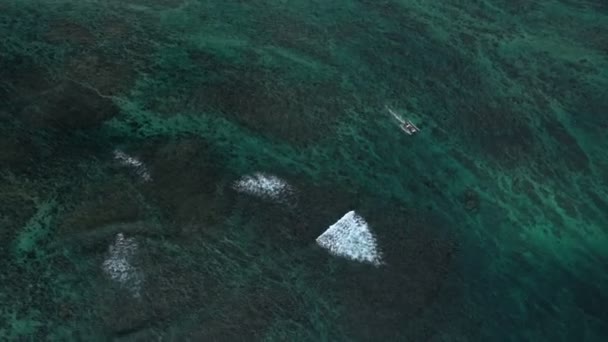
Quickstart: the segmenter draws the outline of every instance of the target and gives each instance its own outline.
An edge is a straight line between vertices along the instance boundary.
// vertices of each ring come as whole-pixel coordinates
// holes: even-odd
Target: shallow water
[[[362,0],[311,1],[95,0],[0,0],[0,315],[0,340],[141,340],[396,341],[604,341],[608,334],[608,122],[608,7],[599,0],[482,1]],[[382,255],[381,264],[348,260],[356,252],[331,253],[315,240],[352,210],[362,218],[368,242],[357,244]],[[388,108],[413,121],[422,131],[412,137],[403,133],[390,116]]]

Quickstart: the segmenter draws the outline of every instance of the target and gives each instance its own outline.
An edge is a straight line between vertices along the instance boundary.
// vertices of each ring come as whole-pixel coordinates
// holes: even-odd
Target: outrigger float
[[[413,135],[419,132],[421,130],[409,120],[404,119],[392,110],[391,109],[387,107],[387,108],[389,112],[397,121],[399,126],[405,133],[409,135]]]

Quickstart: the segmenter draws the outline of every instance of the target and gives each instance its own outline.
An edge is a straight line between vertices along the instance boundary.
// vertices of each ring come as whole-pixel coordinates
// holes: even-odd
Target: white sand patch
[[[114,281],[118,283],[129,291],[136,298],[140,297],[141,286],[143,281],[143,275],[137,268],[132,265],[132,260],[137,251],[138,247],[137,243],[134,238],[125,238],[122,233],[118,233],[113,244],[109,246],[108,256],[104,261],[102,266],[105,273]]]
[[[357,215],[354,211],[350,211],[334,224],[330,226],[327,230],[316,239],[318,245],[326,249],[332,254],[340,257],[344,257],[354,261],[370,263],[376,266],[383,264],[381,252],[378,249],[376,240],[372,233],[368,224],[361,216]]]
[[[262,173],[254,173],[256,174],[244,176],[233,184],[233,189],[237,191],[259,197],[277,201],[284,200],[290,196],[293,192],[293,188],[284,180],[276,176]]]
[[[132,168],[144,181],[148,181],[152,180],[152,179],[146,167],[143,162],[134,157],[130,156],[123,152],[119,150],[114,150],[114,157],[121,165]]]

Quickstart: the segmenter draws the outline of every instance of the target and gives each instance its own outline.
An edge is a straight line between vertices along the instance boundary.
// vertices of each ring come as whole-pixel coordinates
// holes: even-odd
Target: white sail
[[[354,211],[350,211],[339,220],[328,228],[327,230],[316,239],[318,245],[326,249],[332,254],[340,257],[344,257],[354,261],[370,263],[376,266],[383,265],[382,256],[377,246],[376,240],[372,233],[368,224],[361,216],[357,215]]]
[[[119,150],[114,150],[114,158],[122,165],[131,168],[145,181],[151,181],[152,179],[145,165],[141,161],[134,157],[130,156],[123,152]]]
[[[121,286],[127,289],[136,298],[140,297],[141,286],[143,281],[143,275],[136,267],[132,265],[132,259],[137,252],[138,246],[134,238],[125,238],[122,233],[118,233],[113,244],[109,246],[108,254],[103,263],[102,267],[107,276]]]
[[[254,173],[256,174],[244,176],[233,184],[233,187],[236,191],[246,193],[251,195],[276,201],[285,200],[293,191],[292,187],[284,180],[276,176],[262,173]]]

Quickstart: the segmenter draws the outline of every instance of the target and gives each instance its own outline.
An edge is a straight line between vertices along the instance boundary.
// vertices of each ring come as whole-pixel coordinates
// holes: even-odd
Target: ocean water
[[[532,341],[605,341],[608,337],[608,7],[602,0],[444,0],[225,1],[201,0],[0,0],[0,340],[15,341]],[[389,109],[419,126],[420,133],[409,136],[399,128]]]

